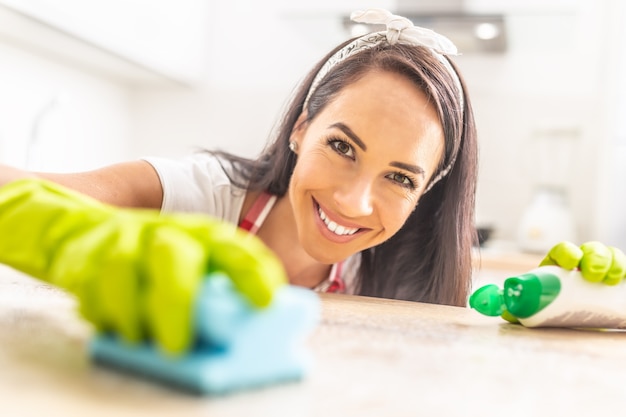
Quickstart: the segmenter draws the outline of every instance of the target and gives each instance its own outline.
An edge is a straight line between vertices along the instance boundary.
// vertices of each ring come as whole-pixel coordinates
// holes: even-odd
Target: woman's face
[[[296,222],[300,241],[307,253],[319,261],[328,264],[340,261],[355,253],[384,242],[398,231],[414,209],[429,179],[434,173],[443,155],[444,143],[443,130],[435,109],[423,92],[405,77],[391,72],[373,71],[347,87],[308,124],[303,124],[293,132],[291,139],[297,142],[298,157],[289,188],[289,196]]]

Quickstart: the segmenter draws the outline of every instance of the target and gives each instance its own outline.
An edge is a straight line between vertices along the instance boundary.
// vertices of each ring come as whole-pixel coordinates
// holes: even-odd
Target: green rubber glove
[[[46,181],[29,179],[13,182],[0,188],[0,262],[67,290],[77,296],[81,314],[101,331],[113,331],[130,343],[148,339],[154,340],[166,353],[182,354],[190,347],[193,338],[192,317],[194,300],[201,281],[209,273],[220,270],[230,276],[236,288],[256,306],[268,306],[276,288],[287,282],[283,266],[276,256],[257,238],[232,225],[205,216],[186,214],[162,214],[155,210],[123,209],[103,204],[94,199]]]
[[[591,282],[602,282],[608,285],[616,285],[620,283],[626,275],[626,255],[619,249],[614,247],[608,246],[596,241],[592,241],[583,244],[579,247],[570,242],[561,242],[552,247],[539,266],[548,265],[557,265],[566,269],[571,269],[578,268],[585,279]]]

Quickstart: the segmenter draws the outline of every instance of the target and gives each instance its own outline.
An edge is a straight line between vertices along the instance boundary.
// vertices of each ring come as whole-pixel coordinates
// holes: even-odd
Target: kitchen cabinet
[[[135,84],[158,84],[189,85],[198,81],[204,73],[207,55],[209,2],[201,0],[154,1],[148,0],[97,0],[86,2],[79,0],[0,0],[0,39],[47,54],[79,66]]]

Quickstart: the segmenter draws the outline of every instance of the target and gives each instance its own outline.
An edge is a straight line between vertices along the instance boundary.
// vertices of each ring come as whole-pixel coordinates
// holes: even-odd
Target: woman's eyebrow
[[[419,166],[408,164],[402,162],[392,161],[394,162],[390,162],[390,165],[395,167],[409,171],[419,175],[423,177],[425,176],[425,172],[423,168]]]
[[[345,134],[353,141],[364,151],[368,148],[367,147],[363,141],[347,126],[343,123],[342,122],[338,122],[329,126],[329,128],[337,128],[339,129]]]

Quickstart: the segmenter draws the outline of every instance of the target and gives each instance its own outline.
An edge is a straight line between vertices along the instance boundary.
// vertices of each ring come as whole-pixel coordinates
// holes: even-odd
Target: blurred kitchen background
[[[600,240],[626,249],[626,59],[626,3],[621,0],[317,0],[313,1],[265,0],[0,0],[0,161],[37,170],[60,171],[84,170],[145,155],[182,156],[200,147],[225,149],[252,157],[261,150],[293,88],[318,59],[338,43],[364,29],[345,20],[352,10],[382,6],[453,38],[463,55],[454,58],[465,77],[477,117],[481,157],[476,224],[490,232],[484,250],[538,254],[558,240]]]

